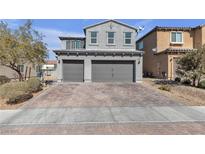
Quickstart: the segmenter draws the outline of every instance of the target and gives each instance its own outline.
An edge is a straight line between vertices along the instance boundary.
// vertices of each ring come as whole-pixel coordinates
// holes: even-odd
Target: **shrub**
[[[182,84],[187,85],[191,85],[191,80],[189,79],[184,79],[183,81],[182,79]]]
[[[171,91],[171,87],[167,85],[161,85],[158,89],[170,92]]]
[[[201,88],[205,89],[205,80],[204,80],[200,82],[198,86],[200,88]]]
[[[21,101],[26,101],[24,100],[28,99],[32,97],[32,94],[28,91],[28,87],[29,88],[27,83],[25,82],[9,82],[11,83],[7,83],[1,86],[0,87],[0,95],[1,97],[6,99],[8,104],[9,102],[10,104],[14,103],[17,103]]]
[[[0,95],[1,97],[6,99],[8,104],[14,104],[16,103],[25,101],[33,97],[32,92],[36,92],[42,90],[41,83],[37,78],[32,78],[27,81],[21,82],[12,82],[4,84],[0,86]]]
[[[33,97],[34,96],[30,93],[25,93],[21,91],[17,91],[13,93],[14,94],[10,96],[7,101],[8,104],[15,104],[21,102],[23,102]]]
[[[28,91],[33,92],[37,92],[41,90],[42,90],[42,86],[40,80],[36,78],[32,78],[27,81],[28,87]]]
[[[176,77],[175,79],[175,83],[176,81],[177,83],[181,82],[181,78],[180,77]]]
[[[10,82],[10,79],[8,77],[4,76],[0,76],[0,85],[6,83]]]

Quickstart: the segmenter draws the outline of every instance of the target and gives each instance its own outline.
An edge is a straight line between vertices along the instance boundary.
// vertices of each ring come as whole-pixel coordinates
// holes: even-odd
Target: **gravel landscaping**
[[[0,97],[0,110],[11,110],[18,109],[25,105],[25,103],[26,105],[28,101],[21,102],[13,104],[10,104],[6,103],[7,99],[4,99]],[[34,92],[32,93],[33,97],[34,98],[41,94],[42,93],[46,90],[49,89],[49,86],[45,87],[44,86],[42,91]]]
[[[184,103],[184,105],[197,106],[201,106],[205,105],[205,89],[202,89],[194,87],[182,85],[172,84],[170,86],[170,91],[163,91],[159,89],[157,89],[161,86],[157,84],[156,85],[154,81],[157,79],[149,79],[145,78],[144,81],[144,85],[148,87],[152,88],[158,91],[158,92],[163,94],[167,96],[175,99]]]

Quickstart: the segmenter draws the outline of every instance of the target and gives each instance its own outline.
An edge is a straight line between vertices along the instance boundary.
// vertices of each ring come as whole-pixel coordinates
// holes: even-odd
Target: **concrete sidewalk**
[[[139,122],[146,123],[156,123],[163,122],[161,123],[180,122],[205,122],[205,106],[165,106],[161,107],[156,106],[152,107],[106,107],[72,108],[44,108],[32,109],[10,110],[0,110],[0,126],[25,125],[33,125],[62,124],[85,124],[106,123],[135,123]]]

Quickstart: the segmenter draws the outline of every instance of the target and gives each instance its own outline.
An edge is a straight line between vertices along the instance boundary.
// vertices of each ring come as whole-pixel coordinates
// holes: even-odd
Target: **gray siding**
[[[136,39],[136,32],[135,30],[123,25],[115,23],[111,21],[109,22],[86,29],[86,49],[129,49],[136,50],[135,37]],[[115,45],[108,45],[107,42],[107,32],[115,32]],[[96,45],[92,45],[90,39],[91,41],[90,34],[91,31],[95,31],[98,32],[98,44]],[[132,41],[131,45],[125,45],[124,42],[124,32],[131,32],[132,34]]]

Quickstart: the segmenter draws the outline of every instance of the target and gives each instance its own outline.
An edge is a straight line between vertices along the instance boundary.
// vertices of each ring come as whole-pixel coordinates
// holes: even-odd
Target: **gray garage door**
[[[92,61],[92,81],[97,82],[133,82],[134,80],[134,62],[132,61]]]
[[[63,60],[63,81],[74,82],[83,82],[84,78],[83,75],[84,77],[84,61],[80,60]]]

